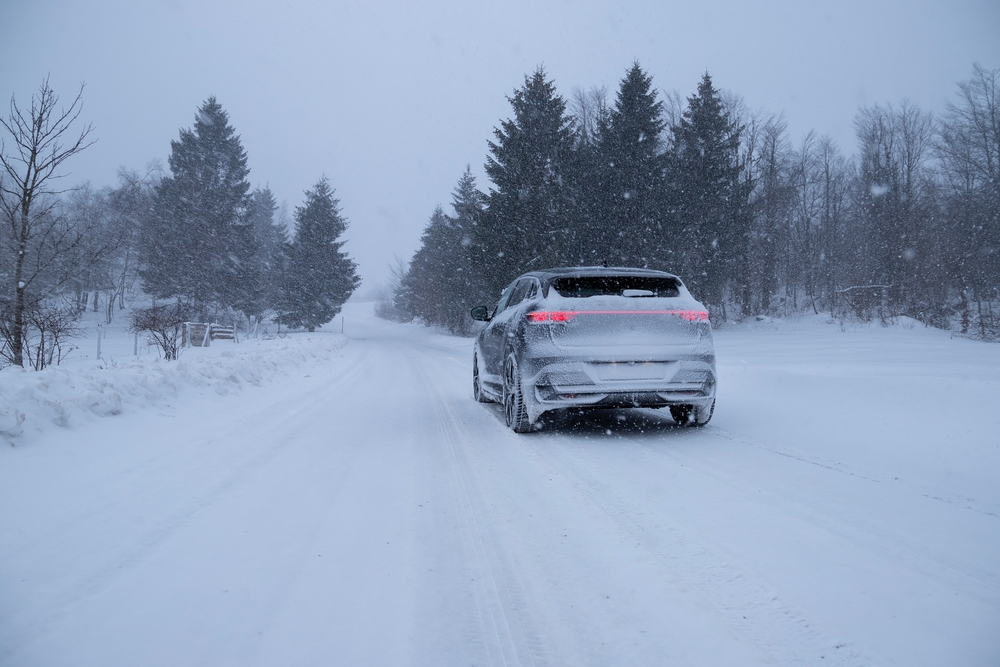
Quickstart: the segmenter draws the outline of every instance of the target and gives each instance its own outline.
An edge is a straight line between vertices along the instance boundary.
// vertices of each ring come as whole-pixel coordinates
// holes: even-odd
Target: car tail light
[[[683,319],[690,321],[709,321],[709,314],[707,311],[685,310],[677,310],[677,311],[672,312]]]
[[[537,323],[550,321],[555,322],[569,322],[573,317],[582,312],[590,312],[588,311],[575,312],[571,311],[534,311],[527,314],[528,321]],[[595,312],[604,312],[602,311],[592,311]]]
[[[709,321],[709,315],[707,311],[691,310],[681,310],[600,310],[578,311],[535,311],[527,313],[527,320],[532,323],[553,322],[568,322],[578,315],[674,315],[688,321]]]

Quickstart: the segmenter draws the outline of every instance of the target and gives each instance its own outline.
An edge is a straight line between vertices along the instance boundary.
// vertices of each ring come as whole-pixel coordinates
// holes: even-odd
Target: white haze
[[[165,164],[170,141],[193,122],[195,109],[210,95],[218,96],[249,153],[252,184],[270,186],[278,199],[294,206],[323,173],[332,180],[350,223],[348,250],[358,262],[367,287],[384,279],[394,254],[409,257],[435,204],[449,204],[451,191],[467,163],[486,189],[482,168],[493,128],[511,113],[506,98],[541,63],[566,97],[577,86],[607,85],[610,94],[634,59],[654,76],[654,86],[691,95],[701,74],[709,70],[717,86],[741,94],[751,107],[784,113],[794,142],[810,129],[829,134],[849,153],[853,151],[852,121],[858,105],[910,99],[927,110],[939,111],[977,61],[989,68],[1000,66],[1000,4],[990,0],[805,3],[793,1],[701,3],[652,1],[596,2],[345,2],[203,2],[192,0],[146,3],[117,0],[0,0],[0,93],[27,103],[45,75],[65,102],[86,82],[83,118],[94,123],[99,142],[67,165],[71,183],[89,179],[96,186],[113,185],[118,166],[140,169],[155,158]]]

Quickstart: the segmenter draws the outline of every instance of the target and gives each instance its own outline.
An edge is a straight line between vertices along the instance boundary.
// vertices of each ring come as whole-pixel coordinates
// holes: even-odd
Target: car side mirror
[[[470,314],[473,320],[487,322],[490,320],[488,310],[486,306],[479,306],[472,309]]]

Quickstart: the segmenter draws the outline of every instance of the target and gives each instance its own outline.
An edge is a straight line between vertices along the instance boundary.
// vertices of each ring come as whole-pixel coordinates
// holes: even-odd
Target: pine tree
[[[540,67],[509,100],[514,110],[514,119],[504,121],[494,131],[496,142],[489,142],[490,153],[485,168],[493,184],[482,223],[476,229],[477,263],[480,267],[489,293],[496,294],[504,285],[523,271],[559,264],[566,261],[567,249],[574,247],[574,199],[568,172],[574,141],[572,121],[565,113],[566,103],[556,92],[554,84],[546,80],[544,70]]]
[[[293,327],[303,327],[311,331],[333,319],[360,282],[354,261],[341,251],[344,241],[337,241],[346,230],[348,223],[341,214],[338,201],[325,175],[307,192],[304,205],[296,208],[294,216],[296,225],[294,240],[285,246],[286,264],[283,275],[279,321]]]
[[[244,291],[244,298],[237,303],[237,308],[243,312],[251,326],[264,320],[266,311],[276,308],[280,300],[280,286],[284,244],[288,241],[285,229],[274,221],[278,206],[270,188],[263,189],[255,189],[251,195],[247,216],[247,221],[253,234],[254,254],[251,258],[247,278],[249,283]]]
[[[482,223],[485,210],[485,197],[478,189],[471,169],[468,165],[452,194],[452,205],[453,211],[451,237],[451,250],[456,260],[451,285],[454,302],[461,315],[461,331],[467,331],[470,324],[469,313],[471,308],[489,300],[484,282],[475,261],[476,257],[474,246],[477,228]]]
[[[420,317],[425,323],[442,326],[457,334],[467,333],[471,324],[469,309],[484,302],[483,288],[470,251],[476,227],[483,213],[483,195],[476,189],[475,180],[468,166],[453,193],[454,217],[446,215],[440,206],[435,209],[421,238],[421,246],[415,254],[403,279],[396,300],[397,309],[411,318]]]
[[[179,140],[171,142],[170,168],[172,175],[162,179],[157,188],[152,218],[144,230],[141,247],[143,268],[140,273],[145,291],[157,298],[177,298],[191,302],[203,315],[212,306],[232,307],[244,299],[254,248],[252,231],[245,220],[249,190],[247,156],[225,112],[213,96],[198,109],[193,129],[181,129]]]
[[[411,317],[418,317],[429,325],[447,325],[449,318],[449,308],[451,297],[448,289],[455,257],[458,253],[451,237],[451,222],[439,205],[433,212],[421,237],[421,245],[412,259],[408,270],[402,281],[400,308]]]
[[[663,116],[663,106],[651,86],[652,77],[643,72],[638,63],[634,63],[622,80],[614,106],[611,110],[597,146],[601,202],[595,218],[597,225],[589,234],[601,257],[609,263],[628,266],[654,266],[667,268],[659,247],[666,230],[666,198],[662,133],[666,125]]]
[[[573,244],[568,250],[566,263],[574,265],[597,265],[603,262],[619,263],[611,237],[615,236],[613,230],[608,230],[608,198],[611,187],[608,181],[607,161],[600,151],[604,134],[608,131],[610,112],[605,87],[595,87],[586,92],[576,88],[572,104],[575,141],[569,164],[570,186],[575,195],[573,208],[576,225]]]
[[[725,287],[743,273],[749,223],[748,187],[740,181],[741,166],[738,157],[741,130],[729,117],[707,72],[698,86],[697,94],[687,99],[687,106],[678,125],[672,127],[673,146],[668,158],[672,206],[676,221],[676,231],[668,237],[670,260],[701,299],[709,304],[724,306]]]

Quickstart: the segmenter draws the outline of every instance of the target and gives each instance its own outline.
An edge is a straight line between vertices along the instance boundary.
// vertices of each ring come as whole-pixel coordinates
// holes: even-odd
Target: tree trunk
[[[14,330],[11,342],[12,347],[13,365],[23,367],[24,318],[25,300],[25,286],[22,280],[23,276],[23,267],[26,254],[29,227],[28,222],[28,208],[30,204],[30,198],[26,197],[22,200],[21,215],[21,227],[18,242],[18,251],[15,261],[14,281],[15,291],[14,314]]]
[[[30,111],[22,111],[12,97],[10,105],[11,113],[7,118],[0,118],[0,124],[12,140],[15,150],[10,153],[0,149],[0,167],[10,181],[0,180],[0,188],[5,216],[12,224],[17,217],[20,223],[13,277],[14,304],[13,309],[13,334],[11,338],[11,356],[13,364],[23,368],[27,336],[25,328],[26,288],[39,277],[39,270],[34,261],[29,275],[25,276],[25,263],[29,240],[46,239],[53,226],[40,219],[41,229],[32,230],[31,216],[33,203],[43,195],[58,195],[45,184],[51,178],[59,178],[58,168],[67,159],[88,146],[87,138],[93,127],[85,127],[79,137],[67,146],[62,146],[61,141],[80,112],[82,89],[70,106],[56,114],[54,110],[59,100],[50,87],[46,77],[37,96],[32,97]],[[82,232],[76,240],[67,239],[50,251],[56,255],[72,250],[82,236]],[[47,296],[39,282],[34,289],[39,290],[35,298]]]

